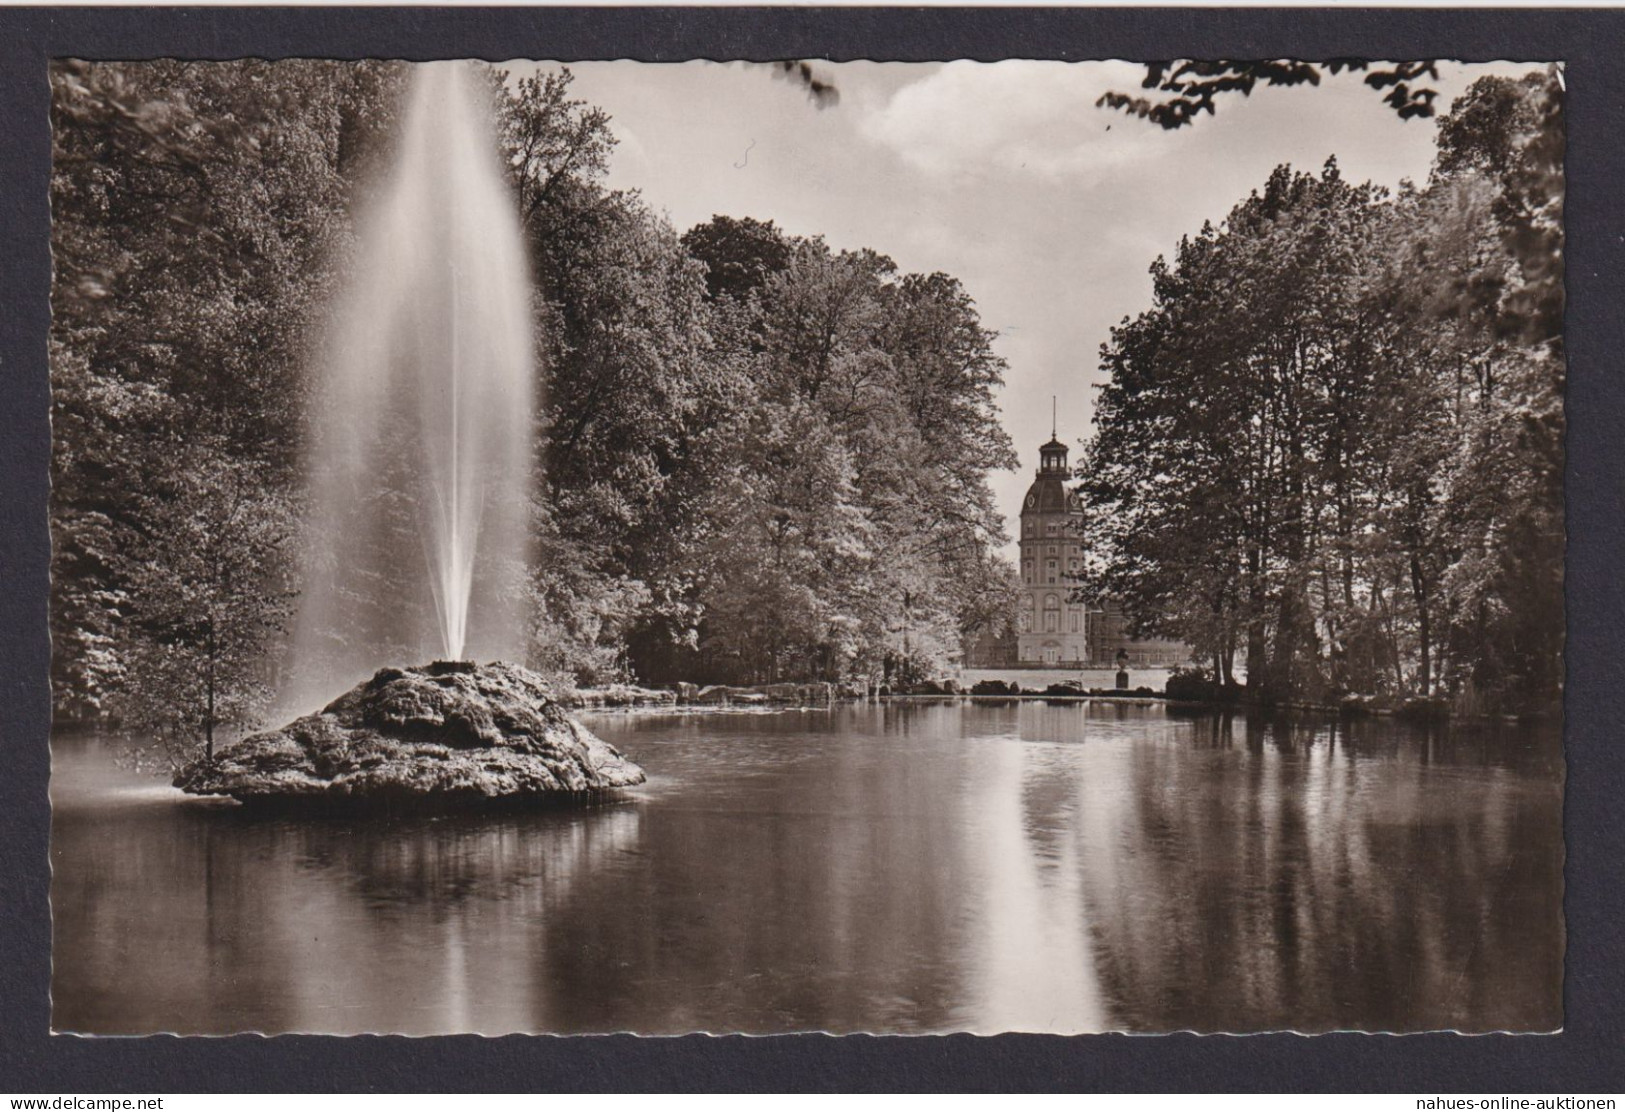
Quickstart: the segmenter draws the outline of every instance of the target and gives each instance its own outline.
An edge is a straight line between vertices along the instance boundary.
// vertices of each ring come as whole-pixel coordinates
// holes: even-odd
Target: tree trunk
[[[1257,695],[1261,690],[1267,669],[1266,656],[1267,651],[1266,632],[1263,610],[1262,556],[1256,546],[1249,555],[1250,575],[1246,657],[1247,677],[1246,686],[1250,694]]]
[[[1388,657],[1395,676],[1397,692],[1404,692],[1404,680],[1401,653],[1395,624],[1394,609],[1383,592],[1383,582],[1380,577],[1373,583],[1373,592],[1374,602],[1383,619],[1383,626]],[[1396,595],[1399,588],[1396,584]]]
[[[1418,555],[1411,553],[1410,565],[1413,593],[1418,614],[1419,668],[1418,678],[1421,696],[1426,697],[1431,695],[1432,676],[1431,661],[1431,629],[1428,592],[1426,581]]]
[[[212,619],[206,626],[206,675],[205,760],[212,762],[214,754],[215,696],[215,639]]]

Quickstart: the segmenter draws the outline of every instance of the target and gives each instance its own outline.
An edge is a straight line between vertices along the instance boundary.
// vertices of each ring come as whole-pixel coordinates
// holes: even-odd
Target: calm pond
[[[111,742],[59,737],[53,751],[54,1028],[94,1033],[399,1032],[979,1031],[1552,1030],[1562,1025],[1562,748],[1556,727],[1250,719],[1109,704],[924,702],[767,714],[587,715],[588,725],[646,766],[652,779],[627,802],[588,810],[411,820],[278,819],[246,815],[230,803],[192,799],[118,764]]]

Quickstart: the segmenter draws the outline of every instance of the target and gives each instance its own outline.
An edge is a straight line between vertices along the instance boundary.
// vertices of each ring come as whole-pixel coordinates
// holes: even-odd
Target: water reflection
[[[1560,790],[1553,738],[1544,745],[1482,729],[1447,741],[1387,724],[1253,723],[1206,717],[1191,723],[1196,749],[1141,745],[1124,752],[1117,776],[1128,790],[1112,794],[1123,808],[1106,826],[1134,840],[1129,854],[1091,854],[1088,865],[1114,864],[1086,885],[1102,952],[1101,971],[1118,1023],[1131,1030],[1379,1029],[1552,1030],[1561,1024]]]
[[[1054,743],[1023,744],[1019,735],[1001,735],[982,744],[971,763],[959,809],[966,819],[966,879],[982,897],[974,904],[977,915],[965,955],[967,990],[954,1025],[986,1034],[1012,1030],[1071,1033],[1100,1030],[1106,1025],[1091,957],[1091,947],[1081,891],[1080,846],[1075,832],[1081,780],[1076,764]]]
[[[767,715],[600,717],[593,725],[654,774],[633,802],[587,811],[385,822],[258,818],[216,803],[189,800],[118,770],[101,743],[58,740],[53,775],[54,1022],[59,1029],[108,1033],[270,1031],[929,1031],[968,1030],[1551,1029],[1561,1024],[1561,754],[1554,732],[1166,715],[1159,707],[1028,703],[970,707],[944,703]]]

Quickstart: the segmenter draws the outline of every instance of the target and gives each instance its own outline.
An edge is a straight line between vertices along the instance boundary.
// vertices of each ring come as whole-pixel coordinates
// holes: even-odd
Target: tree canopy
[[[1393,195],[1345,180],[1333,160],[1315,175],[1280,167],[1219,226],[1206,226],[1153,266],[1154,306],[1117,327],[1102,350],[1103,386],[1083,472],[1093,563],[1080,588],[1122,600],[1139,630],[1187,639],[1227,682],[1239,653],[1254,692],[1279,699],[1353,691],[1449,696],[1474,709],[1543,709],[1555,703],[1562,683],[1562,88],[1550,73],[1479,80],[1440,122],[1439,157],[1428,184]]]
[[[1236,93],[1247,96],[1259,85],[1288,87],[1319,84],[1323,75],[1350,72],[1365,73],[1364,83],[1374,90],[1385,91],[1382,100],[1403,120],[1434,117],[1437,90],[1417,83],[1419,79],[1438,81],[1437,62],[1427,60],[1380,64],[1360,59],[1336,59],[1323,62],[1287,60],[1223,61],[1190,60],[1149,63],[1141,87],[1164,95],[1161,100],[1108,90],[1097,101],[1097,106],[1123,111],[1173,131],[1191,124],[1201,114],[1213,115],[1218,97]]]
[[[961,637],[996,619],[1009,571],[996,554],[1003,537],[986,474],[1015,462],[992,399],[1005,369],[967,291],[948,274],[906,274],[875,250],[843,251],[748,216],[720,216],[680,234],[637,195],[604,184],[616,142],[606,112],[575,97],[569,70],[520,78],[487,70],[501,144],[534,270],[538,392],[533,562],[522,600],[533,629],[527,663],[567,680],[880,679],[933,673],[958,652]],[[353,203],[388,156],[408,66],[387,63],[59,63],[53,71],[53,393],[54,681],[59,714],[112,719],[192,745],[247,726],[286,677],[284,623],[298,586],[313,351],[353,250]],[[370,635],[340,614],[329,632],[336,639]],[[402,596],[387,572],[370,587],[379,600]]]

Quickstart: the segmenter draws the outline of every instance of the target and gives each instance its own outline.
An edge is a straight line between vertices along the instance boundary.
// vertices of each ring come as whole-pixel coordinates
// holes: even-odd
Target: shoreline
[[[1295,701],[1272,703],[1174,698],[1159,693],[1093,694],[1045,694],[1040,692],[1011,694],[959,693],[888,694],[863,697],[836,697],[827,702],[753,702],[723,703],[635,702],[571,706],[572,713],[705,715],[710,714],[740,715],[833,710],[845,706],[892,703],[909,704],[950,703],[995,704],[1028,702],[1078,704],[1094,703],[1142,708],[1157,706],[1180,711],[1245,712],[1261,715],[1306,714],[1347,720],[1391,718],[1413,723],[1450,722],[1521,724],[1537,724],[1562,720],[1562,715],[1545,712],[1503,713],[1453,713],[1445,709],[1423,713],[1390,707],[1362,707]]]
[[[559,699],[570,714],[747,715],[833,710],[839,707],[886,703],[909,704],[947,703],[996,704],[1028,702],[1074,704],[1096,703],[1143,708],[1158,706],[1180,711],[1245,712],[1262,715],[1309,714],[1338,719],[1392,718],[1410,722],[1458,722],[1518,724],[1562,723],[1562,710],[1513,713],[1457,713],[1440,706],[1428,710],[1294,701],[1267,703],[1243,700],[1208,700],[1172,697],[1163,693],[1132,690],[1122,694],[1104,693],[1049,694],[1038,692],[979,694],[968,692],[892,693],[861,696],[833,693],[828,698],[813,700],[775,699],[747,689],[735,689],[730,698],[701,702],[667,689],[619,688],[614,701],[605,698],[605,689],[580,689]],[[91,721],[61,718],[51,723],[49,734],[65,736],[119,733],[118,728]]]

